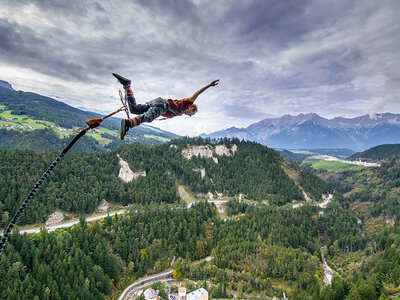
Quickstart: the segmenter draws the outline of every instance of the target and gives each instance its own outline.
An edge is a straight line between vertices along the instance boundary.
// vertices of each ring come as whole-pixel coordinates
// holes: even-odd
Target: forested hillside
[[[345,172],[341,174],[327,177],[327,182],[331,190],[334,189],[346,195],[343,199],[344,205],[354,211],[359,213],[359,218],[367,223],[372,221],[371,217],[375,218],[379,217],[388,223],[392,221],[400,219],[400,209],[399,205],[400,189],[400,160],[394,158],[390,161],[382,164],[380,168],[376,168],[359,171]]]
[[[39,129],[31,131],[23,131],[0,129],[0,141],[1,139],[0,148],[1,150],[22,149],[40,151],[56,151],[61,152],[68,144],[73,139],[69,137],[61,138],[51,129]],[[70,150],[74,152],[103,152],[114,144],[115,142],[109,144],[105,147],[102,147],[93,137],[85,136]]]
[[[11,110],[14,115],[26,115],[34,119],[40,120],[44,120],[55,123],[58,126],[67,128],[80,127],[82,126],[82,120],[84,121],[89,118],[100,117],[100,115],[98,114],[86,112],[70,106],[60,101],[34,93],[18,91],[13,91],[0,88],[0,104],[5,106],[5,110]],[[109,121],[102,123],[102,125],[110,129],[115,129],[116,125]]]
[[[383,144],[385,145],[380,145],[369,149],[365,151],[356,153],[350,156],[349,159],[352,160],[362,159],[363,160],[371,160],[375,161],[380,160],[389,160],[395,156],[399,157],[400,153],[400,144]]]
[[[327,193],[328,189],[324,181],[317,176],[315,174],[308,170],[304,170],[300,172],[300,180],[299,180],[301,185],[307,193],[308,192],[315,200],[321,199],[322,195]]]
[[[69,138],[82,127],[86,127],[86,120],[93,118],[99,118],[104,117],[96,113],[81,110],[70,106],[62,102],[34,93],[10,90],[0,87],[0,149],[24,149],[48,151],[50,149],[57,149],[61,150],[63,145],[67,144],[63,138],[71,139]],[[161,130],[152,126],[140,126],[129,132],[125,141],[120,141],[118,133],[120,126],[120,119],[112,117],[102,122],[101,126],[91,131],[86,135],[92,138],[86,141],[90,143],[90,147],[78,147],[76,151],[103,151],[114,149],[128,141],[129,142],[136,141],[151,144],[158,144],[179,137],[178,135]],[[120,102],[116,101],[115,109],[119,108]],[[54,134],[52,137],[48,131]]]
[[[20,224],[44,222],[47,216],[57,208],[78,214],[94,212],[102,199],[125,205],[136,203],[144,204],[152,202],[175,203],[179,201],[177,185],[184,184],[193,192],[205,196],[209,191],[213,194],[221,193],[225,196],[237,196],[243,194],[250,199],[282,205],[293,200],[302,200],[303,196],[298,186],[286,175],[281,166],[282,161],[277,153],[273,150],[252,142],[245,142],[224,140],[218,144],[228,148],[237,147],[237,151],[230,156],[215,154],[216,162],[211,158],[194,156],[190,159],[183,158],[182,151],[193,146],[216,147],[205,140],[184,138],[167,144],[150,146],[137,143],[123,146],[114,151],[106,153],[69,153],[53,174],[42,186],[39,192],[22,216]],[[26,195],[59,152],[38,152],[18,150],[7,151],[0,150],[0,168],[2,175],[0,179],[0,208],[2,212],[2,227],[6,224]],[[119,166],[117,154],[127,161],[133,171],[146,171],[146,176],[127,183],[118,178]],[[202,178],[198,168],[205,169],[205,176]]]
[[[237,138],[232,141],[228,139],[224,139],[215,144],[224,145],[227,149],[231,149],[235,144],[238,150],[231,155],[219,155],[217,164],[212,158],[197,156],[193,156],[189,159],[182,158],[182,151],[191,146],[196,146],[207,145],[211,141],[200,138],[192,139],[186,138],[182,138],[173,142],[174,148],[167,144],[161,145],[157,147],[159,155],[163,153],[169,153],[171,165],[170,166],[176,175],[185,185],[189,185],[192,191],[200,193],[206,193],[210,191],[220,192],[228,196],[237,196],[242,193],[249,199],[259,200],[257,201],[266,200],[271,204],[276,204],[281,205],[294,200],[303,200],[303,196],[298,187],[285,173],[282,167],[282,160],[276,151],[256,143],[252,142],[240,142]],[[205,169],[205,175],[202,179],[199,171],[199,169]]]

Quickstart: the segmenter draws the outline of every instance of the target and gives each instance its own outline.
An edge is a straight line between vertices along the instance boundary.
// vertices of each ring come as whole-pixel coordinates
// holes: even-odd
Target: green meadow
[[[313,159],[309,158],[304,160],[303,164],[307,163],[311,164],[314,169],[324,169],[330,171],[339,172],[352,170],[351,171],[361,170],[367,167],[361,166],[346,163],[339,161],[328,161],[320,159]]]
[[[148,138],[151,138],[155,139],[165,142],[167,142],[171,140],[167,138],[154,135],[149,135],[145,134],[144,136]]]

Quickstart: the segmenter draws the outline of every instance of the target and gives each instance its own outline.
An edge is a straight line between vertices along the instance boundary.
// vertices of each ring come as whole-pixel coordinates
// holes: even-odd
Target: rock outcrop
[[[119,159],[120,169],[120,171],[118,177],[122,179],[123,181],[128,182],[132,181],[134,178],[135,180],[140,176],[146,176],[146,171],[143,171],[133,172],[130,168],[127,162],[123,160],[122,159],[119,155],[117,155]]]
[[[51,226],[60,223],[64,218],[66,214],[60,210],[56,210],[55,212],[50,215],[49,216],[45,224],[45,226]]]
[[[182,150],[182,154],[184,158],[189,159],[190,159],[194,156],[198,156],[208,158],[212,158],[216,164],[217,162],[218,164],[218,158],[214,155],[223,156],[230,156],[234,154],[237,150],[237,146],[235,145],[232,146],[231,149],[228,148],[224,145],[217,145],[214,147],[210,145],[205,145],[207,146],[193,146],[187,149]]]
[[[199,169],[194,169],[192,170],[200,172],[201,176],[201,178],[204,178],[205,176],[205,169],[203,168]]]
[[[100,211],[108,211],[106,210],[110,207],[109,206],[108,202],[104,199],[103,198],[98,207],[99,212]]]

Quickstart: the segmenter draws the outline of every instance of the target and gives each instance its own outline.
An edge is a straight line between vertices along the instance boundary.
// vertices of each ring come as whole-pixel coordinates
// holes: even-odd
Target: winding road
[[[95,221],[108,216],[112,216],[118,214],[123,214],[129,211],[129,209],[123,209],[117,211],[109,212],[99,215],[93,216],[86,218],[87,223],[88,222]],[[80,222],[79,220],[75,220],[73,221],[60,223],[55,225],[47,226],[43,227],[49,232],[51,232],[57,230],[55,229],[70,227]],[[20,230],[19,231],[20,235],[25,233],[30,234],[35,233],[39,233],[42,227],[38,228],[39,227],[33,227],[35,228],[31,228]],[[221,205],[228,202],[227,200],[215,200],[211,201],[207,201],[210,203],[214,203],[216,206]],[[191,206],[198,202],[188,203],[187,208],[191,208]]]
[[[173,271],[174,270],[170,269],[169,270],[156,274],[149,276],[144,277],[136,281],[125,289],[119,298],[119,300],[132,299],[134,294],[137,290],[138,289],[140,289],[161,279],[168,277],[172,275]]]
[[[126,209],[107,213],[90,217],[86,218],[86,221],[89,222],[104,218],[108,216],[112,216],[118,214],[123,214],[127,212],[129,210]],[[74,220],[76,221],[73,221],[62,223],[55,225],[44,227],[47,231],[51,232],[56,230],[56,229],[68,227],[72,226],[79,223],[80,221],[78,220]],[[41,229],[42,228],[29,228],[31,229],[20,230],[19,233],[22,234],[26,233],[28,234],[35,233],[39,233]]]
[[[332,201],[333,197],[333,195],[331,194],[329,194],[328,197],[324,196],[324,195],[322,196],[325,201],[321,203],[313,204],[310,205],[318,206],[322,208],[326,208],[327,205]],[[297,208],[302,206],[305,204],[301,203],[298,203],[293,205],[293,208]]]

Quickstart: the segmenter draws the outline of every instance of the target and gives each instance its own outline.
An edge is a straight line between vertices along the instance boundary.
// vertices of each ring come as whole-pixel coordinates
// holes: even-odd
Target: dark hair
[[[191,107],[191,109],[192,109],[194,113],[198,112],[198,106],[195,104],[194,103]]]

